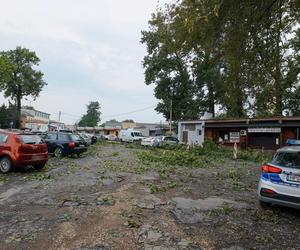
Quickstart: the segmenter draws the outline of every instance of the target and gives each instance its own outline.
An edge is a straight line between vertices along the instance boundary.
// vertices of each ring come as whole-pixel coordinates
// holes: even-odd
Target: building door
[[[275,149],[280,147],[280,134],[278,133],[250,133],[248,139],[248,146],[254,148],[262,148],[262,147],[266,149]]]
[[[184,144],[188,144],[188,131],[183,131],[183,142]]]

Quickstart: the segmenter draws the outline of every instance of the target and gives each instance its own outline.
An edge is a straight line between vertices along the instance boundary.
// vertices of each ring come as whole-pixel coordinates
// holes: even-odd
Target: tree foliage
[[[130,119],[126,119],[121,122],[128,123],[134,123],[134,120]]]
[[[101,115],[100,108],[101,110],[100,103],[97,101],[91,101],[87,106],[87,113],[84,115],[82,117],[78,124],[78,126],[83,127],[94,127],[98,126],[99,122],[101,121],[100,116]]]
[[[293,91],[289,92],[287,98],[286,102],[286,106],[287,110],[291,112],[292,115],[295,115],[300,116],[300,85],[298,88]]]
[[[5,129],[10,128],[10,123],[15,121],[16,119],[17,112],[16,111],[16,106],[10,102],[9,101],[9,105],[7,106],[4,104],[3,103],[1,107],[0,105],[0,128],[1,128]]]
[[[268,0],[264,1],[250,0],[237,1],[233,0],[179,0],[160,9],[154,14],[149,22],[149,30],[142,32],[142,43],[146,44],[147,54],[142,63],[145,69],[145,84],[155,84],[155,97],[160,100],[156,110],[162,113],[166,118],[170,117],[170,102],[172,99],[175,120],[199,118],[206,110],[214,115],[216,109],[224,112],[226,116],[234,117],[268,115],[281,115],[286,107],[285,104],[290,93],[299,82],[299,0]]]
[[[15,123],[17,128],[21,127],[20,126],[21,110],[21,101],[23,97],[28,96],[32,96],[33,98],[37,98],[42,89],[46,84],[43,78],[43,73],[35,68],[35,67],[39,65],[40,59],[36,55],[36,53],[25,48],[18,47],[14,50],[4,51],[0,52],[0,91],[3,91],[5,97],[9,97],[11,100],[15,101],[17,109],[17,114]]]

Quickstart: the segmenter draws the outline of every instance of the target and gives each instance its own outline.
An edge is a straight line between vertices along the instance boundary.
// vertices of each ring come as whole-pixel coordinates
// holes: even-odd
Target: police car
[[[300,146],[289,146],[278,149],[271,162],[262,166],[262,170],[259,183],[258,191],[258,195],[260,202],[262,206],[274,204],[297,208],[300,209]]]

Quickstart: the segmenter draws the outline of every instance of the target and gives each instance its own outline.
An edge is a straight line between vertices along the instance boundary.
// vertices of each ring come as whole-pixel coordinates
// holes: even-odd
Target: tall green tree
[[[292,41],[292,46],[295,53],[294,71],[294,75],[296,75],[298,79],[297,83],[291,88],[289,90],[286,96],[285,97],[285,107],[286,111],[287,111],[293,115],[297,115],[300,116],[300,29],[299,29],[295,32],[295,36]]]
[[[250,29],[250,41],[253,46],[251,49],[253,63],[252,64],[254,69],[251,73],[255,97],[255,111],[257,115],[263,114],[282,115],[284,110],[284,100],[293,86],[298,83],[297,76],[299,73],[296,68],[295,51],[292,46],[294,32],[294,28],[299,25],[299,8],[297,11],[297,1],[291,0],[285,1],[281,0],[269,1],[261,2],[262,10],[258,15],[254,15],[252,19],[256,26]],[[260,5],[256,4],[257,8]]]
[[[147,45],[148,54],[144,59],[145,74],[146,84],[155,84],[155,96],[161,101],[156,109],[168,117],[168,104],[173,88],[174,77],[179,75],[176,95],[185,102],[176,101],[175,105],[181,109],[174,110],[176,118],[189,118],[199,116],[206,110],[215,115],[215,109],[222,110],[231,117],[270,115],[283,115],[285,101],[290,91],[294,89],[299,81],[299,71],[296,46],[292,46],[295,28],[299,27],[299,0],[268,0],[264,1],[250,0],[179,0],[163,9],[159,9],[149,22],[150,30],[142,33],[142,42]],[[176,62],[181,62],[183,70],[179,71]]]
[[[101,120],[100,118],[101,114],[100,108],[101,110],[100,103],[97,101],[91,101],[87,106],[87,113],[84,115],[82,117],[78,124],[78,126],[83,127],[94,127],[98,126],[98,125]]]
[[[203,0],[199,1],[183,0],[179,6],[172,7],[172,15],[177,27],[181,27],[178,31],[180,30],[183,41],[182,44],[184,50],[189,52],[189,64],[191,68],[191,74],[194,80],[196,105],[200,105],[201,114],[206,111],[212,114],[213,118],[215,116],[216,110],[215,112],[216,105],[220,104],[221,86],[221,70],[220,51],[218,45],[221,39],[220,33],[219,2],[218,0]]]
[[[143,61],[143,65],[145,69],[145,81],[147,85],[154,84],[155,86],[155,97],[160,100],[156,108],[157,111],[163,114],[165,118],[169,120],[171,117],[171,109],[173,120],[188,119],[194,119],[199,118],[200,114],[199,105],[195,105],[195,90],[192,77],[190,74],[189,59],[189,51],[183,50],[183,34],[176,29],[182,28],[175,23],[170,22],[172,19],[168,12],[161,11],[152,16],[152,20],[148,22],[151,30],[142,32],[142,43],[146,44],[147,48],[148,54]]]
[[[42,89],[46,84],[43,78],[43,73],[35,68],[39,65],[40,60],[37,56],[36,53],[25,48],[18,47],[14,50],[4,51],[0,52],[0,91],[4,91],[4,96],[14,100],[17,108],[17,114],[15,123],[17,128],[20,128],[21,114],[21,101],[23,97],[28,96],[32,96],[33,98],[37,98]]]

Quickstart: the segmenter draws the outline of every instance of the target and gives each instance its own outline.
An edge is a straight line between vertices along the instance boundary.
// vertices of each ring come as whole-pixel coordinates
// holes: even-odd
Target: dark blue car
[[[55,157],[60,158],[64,156],[72,155],[75,154],[79,156],[84,152],[87,150],[87,145],[83,138],[76,134],[68,133],[54,132],[50,132],[46,134],[45,133],[44,138],[45,140],[47,145],[49,154],[54,154]]]

